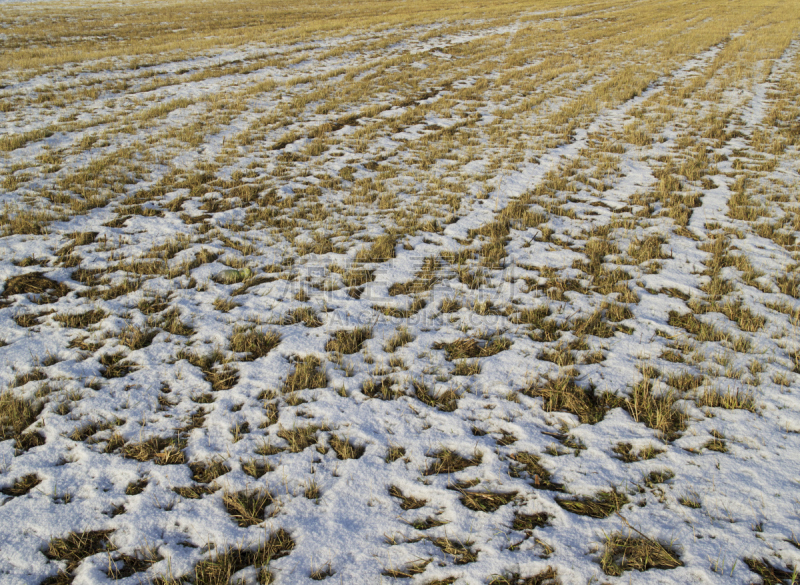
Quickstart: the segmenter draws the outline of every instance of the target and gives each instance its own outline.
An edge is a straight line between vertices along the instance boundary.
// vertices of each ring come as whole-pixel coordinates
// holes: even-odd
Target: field
[[[120,2],[0,3],[0,583],[11,585],[422,584],[426,585],[797,584],[800,575],[800,0],[435,1],[216,2]]]

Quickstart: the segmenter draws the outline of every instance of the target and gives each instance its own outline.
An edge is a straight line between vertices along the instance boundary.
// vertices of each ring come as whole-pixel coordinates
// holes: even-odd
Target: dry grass
[[[106,354],[102,356],[98,360],[103,367],[101,372],[104,377],[109,379],[125,377],[126,376],[137,368],[134,364],[124,362],[125,356],[120,353],[114,353],[112,354]]]
[[[671,569],[683,566],[676,552],[669,547],[643,535],[624,535],[620,533],[615,533],[607,537],[603,554],[600,560],[601,567],[606,574],[612,576],[619,576],[626,570],[645,571],[651,569]]]
[[[45,276],[41,273],[33,272],[13,277],[8,279],[5,284],[2,295],[5,298],[15,295],[24,294],[36,295],[52,302],[64,296],[70,292],[69,287],[63,283],[57,282]]]
[[[214,459],[209,461],[191,462],[188,465],[192,473],[192,479],[197,482],[205,484],[210,483],[228,472],[232,469],[220,459]]]
[[[466,458],[451,450],[447,449],[443,449],[428,456],[435,458],[434,462],[430,463],[423,475],[450,474],[455,473],[469,467],[479,465],[482,459],[482,455],[478,452],[471,458]]]
[[[432,561],[429,559],[408,563],[400,567],[394,567],[385,569],[381,574],[384,576],[396,579],[404,579],[411,578],[424,572],[427,566]]]
[[[603,419],[608,404],[597,398],[592,390],[586,390],[576,385],[573,376],[566,375],[553,380],[548,380],[544,384],[534,383],[520,391],[524,394],[533,397],[542,397],[544,401],[544,409],[549,412],[556,411],[568,412],[577,415],[581,423],[594,424]]]
[[[274,497],[267,491],[263,489],[257,489],[252,491],[248,490],[239,492],[228,492],[224,493],[222,498],[223,504],[226,510],[240,527],[254,526],[263,522],[264,518],[265,509],[274,503]]]
[[[513,343],[510,339],[499,337],[495,337],[488,340],[481,340],[473,338],[462,338],[450,343],[438,343],[433,346],[434,349],[444,349],[448,360],[459,360],[467,358],[488,357],[495,355],[510,348]]]
[[[749,569],[760,577],[764,585],[782,585],[787,582],[791,583],[797,580],[797,571],[789,571],[775,566],[766,559],[745,558],[744,560]]]
[[[276,435],[286,440],[289,444],[289,450],[293,453],[300,452],[317,443],[317,432],[324,429],[318,426],[310,425],[303,427],[297,427],[290,429],[281,428]]]
[[[422,499],[415,498],[411,496],[405,495],[397,486],[391,486],[388,492],[390,496],[400,499],[401,501],[400,507],[404,510],[418,509],[426,505],[427,501]]]
[[[149,346],[159,332],[154,329],[149,329],[130,325],[121,332],[119,337],[120,343],[135,351]]]
[[[354,354],[360,350],[364,342],[372,337],[372,329],[368,327],[359,327],[352,330],[344,331],[338,331],[333,334],[333,338],[326,343],[325,350],[328,351],[343,354]]]
[[[391,259],[395,257],[395,247],[397,242],[395,237],[387,234],[379,237],[367,248],[360,250],[356,255],[356,261],[368,263],[379,262],[383,262]]]
[[[132,443],[127,443],[121,448],[121,453],[124,457],[137,460],[141,462],[152,461],[158,465],[172,465],[185,463],[185,456],[181,449],[183,446],[180,441],[173,439],[166,439],[155,437],[144,441]]]
[[[309,356],[296,362],[295,369],[287,378],[283,386],[283,392],[289,393],[305,389],[313,389],[326,387],[328,382],[324,369],[319,359],[313,356]]]
[[[451,412],[457,409],[459,395],[454,389],[448,389],[435,394],[432,391],[423,381],[414,379],[412,383],[415,393],[415,397],[425,404],[444,412]]]
[[[102,530],[98,531],[73,532],[62,538],[55,538],[50,541],[44,555],[51,559],[67,562],[67,572],[70,573],[74,571],[83,559],[97,553],[114,550],[114,545],[108,540],[113,530]]]
[[[605,518],[617,512],[624,506],[629,503],[629,499],[625,494],[614,491],[601,491],[590,497],[571,499],[556,499],[556,502],[564,509],[575,514],[587,516],[600,519]]]
[[[551,515],[545,512],[541,512],[532,514],[527,514],[516,512],[513,519],[512,527],[514,530],[525,531],[529,531],[548,525],[551,518]]]
[[[230,348],[233,352],[246,354],[243,361],[251,361],[265,356],[280,343],[281,337],[280,333],[276,331],[261,331],[250,328],[241,328],[235,328],[230,340]]]
[[[67,327],[84,329],[91,325],[97,324],[107,316],[106,312],[100,309],[95,309],[86,312],[74,314],[63,314],[54,316],[54,319]]]
[[[678,396],[672,390],[658,394],[655,392],[653,382],[649,377],[651,373],[647,368],[643,368],[644,379],[632,388],[629,397],[622,398],[606,396],[608,405],[619,406],[625,409],[635,421],[640,422],[657,431],[667,440],[673,440],[682,431],[686,428],[687,416],[677,405]]]
[[[235,573],[247,567],[256,567],[259,571],[259,582],[264,584],[272,583],[272,577],[269,571],[269,562],[288,555],[295,547],[295,543],[290,534],[282,528],[269,534],[268,538],[259,543],[255,550],[233,547],[220,547],[207,559],[196,565],[191,580],[195,585],[228,585]],[[180,578],[170,580],[170,585],[176,585],[185,579]]]
[[[476,561],[478,557],[477,552],[471,549],[473,542],[466,540],[464,541],[460,540],[443,537],[441,538],[430,538],[429,541],[435,546],[440,549],[446,559],[451,558],[455,565],[462,565],[471,563]]]
[[[365,453],[365,446],[353,444],[350,440],[341,438],[337,436],[333,436],[328,440],[329,444],[336,454],[339,459],[358,459]]]
[[[28,493],[35,487],[40,484],[42,480],[35,474],[28,474],[19,478],[18,478],[8,487],[4,488],[0,488],[0,493],[10,496],[15,497],[26,495]]]
[[[729,409],[736,409],[747,410],[751,412],[756,412],[757,408],[754,396],[751,394],[741,390],[737,390],[732,392],[721,392],[718,390],[709,389],[704,391],[697,401],[698,406],[703,407],[707,407]]]
[[[513,500],[516,496],[516,492],[505,493],[501,492],[479,491],[459,490],[462,495],[460,499],[461,503],[470,510],[490,513],[494,512],[502,506],[507,504]]]
[[[43,409],[43,402],[19,398],[8,390],[0,394],[0,439],[4,440],[13,439],[17,442],[19,448],[23,444],[30,441],[34,434],[30,433],[26,442],[24,431],[34,423]]]
[[[630,463],[645,460],[653,459],[663,452],[650,445],[641,450],[634,450],[633,446],[629,443],[618,443],[612,450],[623,462]]]
[[[509,474],[512,477],[520,477],[523,472],[532,480],[532,487],[539,489],[554,491],[563,491],[563,485],[555,482],[551,481],[551,473],[539,463],[540,457],[534,455],[526,452],[519,452],[509,455],[508,457],[516,463],[509,466]]]
[[[498,576],[490,581],[488,585],[561,585],[562,581],[558,577],[558,571],[552,567],[548,567],[536,574],[529,577],[521,577],[517,574]]]

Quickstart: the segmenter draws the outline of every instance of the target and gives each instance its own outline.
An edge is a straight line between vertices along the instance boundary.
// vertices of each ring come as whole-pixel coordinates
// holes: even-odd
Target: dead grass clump
[[[320,368],[321,364],[320,360],[313,356],[309,356],[296,362],[295,369],[287,378],[282,388],[283,392],[288,393],[300,390],[322,388],[326,387],[328,382],[327,376],[324,370]]]
[[[383,400],[393,400],[405,395],[405,394],[396,382],[390,377],[385,377],[376,382],[374,379],[367,379],[362,385],[361,392],[369,398],[375,398]]]
[[[61,314],[54,317],[55,320],[70,328],[78,328],[83,329],[91,325],[98,323],[106,317],[107,313],[101,309],[95,309],[83,313],[73,314]]]
[[[206,487],[204,486],[190,486],[186,487],[175,487],[171,489],[180,496],[189,499],[199,499],[206,495],[213,493],[215,489],[219,489],[219,486]]]
[[[246,474],[256,479],[261,477],[268,472],[274,470],[267,460],[248,459],[241,461],[242,471]]]
[[[43,481],[35,474],[28,474],[16,479],[11,486],[0,489],[0,493],[13,497],[25,495],[32,489]]]
[[[212,304],[215,309],[220,312],[227,313],[235,308],[239,307],[240,305],[231,299],[227,298],[217,297]]]
[[[273,505],[274,500],[273,496],[267,490],[261,489],[252,490],[248,490],[237,492],[228,492],[224,493],[222,498],[223,504],[227,511],[237,523],[241,527],[245,527],[257,525],[264,521],[264,512],[267,506]]]
[[[158,318],[150,320],[149,324],[155,327],[159,327],[170,334],[184,336],[189,336],[194,334],[194,328],[184,324],[179,317],[181,317],[180,310],[176,307],[174,307]]]
[[[197,564],[194,569],[193,582],[197,585],[229,585],[235,573],[247,567],[256,567],[259,571],[259,583],[266,585],[273,582],[273,577],[268,568],[271,561],[278,559],[287,555],[294,549],[295,543],[290,534],[282,528],[271,534],[267,540],[259,543],[257,550],[250,550],[239,548],[218,549],[211,557]],[[187,580],[182,578],[174,579],[169,577],[169,581],[165,580],[164,585],[176,585]]]
[[[471,551],[472,541],[463,541],[444,537],[442,538],[428,538],[430,542],[444,553],[445,557],[449,556],[453,558],[454,564],[461,565],[471,563],[476,561],[478,557],[477,551]]]
[[[369,248],[359,250],[355,258],[357,262],[383,262],[395,257],[396,236],[385,234],[376,239]]]
[[[486,357],[492,356],[510,348],[513,344],[512,340],[501,337],[495,337],[486,341],[482,341],[474,338],[462,338],[450,343],[435,343],[432,348],[445,350],[447,359],[451,361],[469,358]]]
[[[756,332],[760,330],[766,322],[765,318],[754,313],[739,300],[738,302],[731,302],[716,306],[712,308],[722,313],[732,321],[736,322],[740,329],[747,332]]]
[[[445,314],[455,312],[461,309],[463,305],[459,299],[453,298],[452,297],[443,299],[440,308],[441,313]]]
[[[114,353],[112,354],[106,354],[102,356],[98,360],[103,367],[101,372],[104,377],[110,379],[124,377],[136,369],[136,366],[128,363],[123,363],[125,356],[120,353]]]
[[[634,536],[630,534],[626,535],[618,533],[608,536],[605,544],[605,549],[600,560],[601,567],[606,574],[612,576],[618,576],[629,570],[644,571],[650,569],[672,569],[684,565],[679,559],[676,552],[669,547],[643,535]]]
[[[727,409],[731,410],[736,409],[747,410],[752,412],[756,412],[757,408],[754,396],[752,394],[739,390],[732,392],[723,393],[715,389],[706,389],[697,401],[698,406],[703,407],[711,407]]]
[[[553,380],[548,380],[542,385],[534,383],[527,388],[520,391],[524,394],[531,397],[542,397],[544,401],[544,410],[548,412],[559,411],[575,414],[579,419],[581,423],[594,424],[602,420],[608,405],[597,398],[592,390],[586,390],[576,385],[574,377],[570,375],[565,375]]]
[[[213,460],[202,462],[193,462],[189,463],[189,467],[192,472],[192,479],[197,482],[205,484],[209,483],[228,472],[232,469],[220,459],[213,459]]]
[[[275,331],[269,331],[265,332],[256,330],[251,328],[242,328],[238,327],[234,329],[230,342],[230,347],[233,352],[246,354],[243,361],[251,361],[265,356],[280,343],[281,337],[279,333]]]
[[[617,322],[633,318],[633,313],[627,306],[616,303],[611,303],[606,308],[606,316],[609,322]]]
[[[643,239],[637,239],[630,243],[628,253],[638,264],[656,259],[664,259],[668,257],[667,255],[662,253],[661,247],[666,242],[662,236],[651,235]]]
[[[394,336],[389,339],[384,347],[385,351],[388,353],[393,353],[399,348],[409,343],[415,339],[408,330],[406,327],[400,327]]]
[[[792,275],[782,274],[776,278],[776,283],[781,293],[791,296],[797,299],[800,299],[800,275]]]
[[[115,580],[123,579],[145,571],[153,565],[163,559],[156,547],[144,547],[139,549],[132,555],[121,553],[114,555],[110,560],[107,572],[108,577]]]
[[[28,294],[39,295],[41,299],[47,302],[53,302],[69,293],[70,289],[64,283],[55,281],[45,276],[42,273],[34,272],[24,274],[9,278],[6,282],[2,295],[5,298],[19,294]]]
[[[489,582],[489,585],[561,585],[562,583],[558,576],[557,570],[552,567],[548,567],[544,570],[530,577],[521,577],[515,573],[508,575],[499,576]]]
[[[35,326],[39,324],[38,319],[47,313],[41,313],[25,312],[23,313],[17,313],[12,317],[15,323],[21,327],[26,328],[30,328]]]
[[[172,439],[165,439],[157,437],[152,438],[138,443],[128,443],[122,446],[121,453],[124,457],[137,460],[141,462],[152,461],[158,465],[164,465],[181,464],[185,463],[185,456],[181,449],[183,446],[180,441]]]
[[[338,458],[342,460],[347,459],[358,459],[365,453],[365,446],[361,445],[356,445],[347,439],[343,439],[334,435],[328,441],[330,445],[336,453]]]
[[[551,309],[546,304],[538,307],[525,309],[522,310],[511,318],[511,322],[515,324],[524,324],[531,325],[533,329],[542,329],[542,321],[552,313]]]
[[[149,346],[152,342],[159,332],[158,330],[135,326],[131,324],[120,333],[119,339],[120,343],[135,351]]]
[[[698,341],[721,341],[726,339],[725,335],[717,330],[712,326],[702,322],[697,319],[694,314],[690,313],[681,314],[675,311],[670,311],[668,317],[668,324],[671,326],[684,329],[691,334],[696,336]]]
[[[563,491],[563,485],[555,482],[551,482],[551,473],[539,463],[540,457],[527,452],[519,452],[509,455],[509,458],[516,463],[509,466],[509,476],[516,478],[521,477],[524,472],[532,481],[532,486],[538,489],[554,491]]]
[[[352,330],[338,331],[333,334],[333,338],[328,341],[325,347],[326,351],[329,351],[344,354],[352,354],[358,352],[365,341],[372,337],[372,329],[369,327],[359,327]]]
[[[457,401],[459,396],[454,389],[448,389],[443,391],[436,395],[432,395],[431,390],[422,380],[412,380],[412,385],[415,391],[415,397],[428,406],[436,408],[441,411],[446,412],[451,412],[457,409]]]
[[[44,405],[41,401],[21,399],[17,397],[10,391],[5,391],[0,396],[0,440],[16,439],[19,443],[23,436],[23,431],[35,422],[42,410]]]
[[[41,368],[34,368],[22,374],[17,374],[9,387],[14,388],[20,387],[30,382],[42,381],[47,379],[47,375]]]
[[[514,519],[512,523],[512,527],[514,530],[527,531],[547,525],[552,516],[546,512],[542,512],[531,514],[526,514],[515,512]]]
[[[125,494],[130,496],[137,495],[141,494],[145,489],[149,483],[147,479],[142,478],[135,481],[129,482],[128,486],[126,487]]]
[[[404,447],[395,445],[390,445],[387,451],[387,454],[385,458],[385,463],[391,463],[395,461],[404,457],[406,453],[406,449]]]
[[[480,374],[482,370],[480,362],[474,361],[461,360],[457,362],[455,367],[452,372],[452,376],[471,376]]]
[[[460,502],[466,507],[471,510],[490,513],[495,511],[504,505],[510,502],[516,497],[517,493],[513,492],[508,493],[485,491],[475,491],[459,490],[462,495]]]
[[[177,353],[177,359],[185,359],[191,364],[201,370],[205,379],[210,383],[213,391],[224,391],[232,388],[237,384],[239,377],[239,371],[228,364],[223,364],[224,356],[220,351],[216,349],[208,355],[202,355],[182,350]]]
[[[296,427],[289,429],[281,427],[277,434],[281,438],[285,439],[289,444],[289,448],[292,453],[300,452],[317,443],[317,432],[325,428],[313,425],[309,425],[304,427]]]
[[[752,572],[757,574],[762,579],[763,585],[784,585],[784,583],[791,583],[795,581],[797,577],[796,572],[791,572],[775,566],[766,559],[744,558],[745,562]]]
[[[657,450],[657,449],[651,445],[639,450],[634,450],[634,447],[629,443],[620,443],[611,450],[624,462],[629,463],[652,459],[665,451]]]
[[[389,491],[390,496],[400,499],[401,503],[400,505],[403,510],[417,509],[423,507],[427,502],[426,500],[415,498],[411,496],[404,495],[400,488],[394,486],[390,486]]]
[[[702,376],[695,376],[686,371],[678,373],[670,373],[667,377],[666,383],[682,394],[701,386],[705,383],[705,378]]]
[[[564,509],[575,514],[588,516],[600,519],[605,518],[616,512],[630,502],[626,494],[613,491],[602,492],[602,490],[591,497],[572,499],[556,499],[556,502]]]
[[[72,532],[65,537],[52,539],[44,553],[49,559],[62,561],[66,561],[68,574],[74,571],[83,559],[98,553],[115,550],[109,539],[112,530],[101,530],[97,531]]]
[[[651,428],[661,433],[665,440],[674,440],[686,427],[687,415],[676,406],[677,397],[674,391],[669,391],[658,395],[654,394],[652,381],[645,371],[645,377],[641,382],[632,388],[630,396],[622,399],[610,395],[606,397],[609,405],[623,407],[636,422],[642,422]]]
[[[321,326],[322,322],[312,307],[301,307],[292,311],[282,318],[282,324],[289,325],[301,322],[305,324],[306,327],[313,328]]]
[[[482,460],[482,455],[476,452],[472,458],[466,458],[448,449],[443,449],[433,454],[427,456],[435,458],[435,462],[430,463],[423,475],[433,475],[446,473],[449,474],[458,472],[469,467],[479,465]]]
[[[425,569],[432,559],[425,559],[408,563],[398,568],[390,568],[383,570],[381,575],[397,579],[405,579],[414,577],[416,575],[423,573]]]
[[[614,331],[604,320],[604,311],[598,310],[588,316],[576,319],[570,323],[571,328],[574,334],[579,337],[589,335],[601,338],[607,338],[612,337]]]

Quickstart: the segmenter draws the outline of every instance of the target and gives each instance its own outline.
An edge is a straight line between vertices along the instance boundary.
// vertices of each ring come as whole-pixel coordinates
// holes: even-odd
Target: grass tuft
[[[673,569],[684,565],[672,548],[657,541],[642,535],[635,536],[616,533],[607,537],[603,554],[600,560],[601,567],[606,574],[612,576],[619,576],[626,570],[645,571],[651,569]]]

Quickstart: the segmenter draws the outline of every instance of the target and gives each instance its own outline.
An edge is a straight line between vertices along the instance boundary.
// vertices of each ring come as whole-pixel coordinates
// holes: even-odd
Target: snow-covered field
[[[391,24],[304,34],[290,41],[219,41],[218,48],[71,60],[23,44],[13,26],[47,27],[52,14],[33,4],[0,14],[2,47],[42,62],[0,70],[0,581],[10,585],[305,583],[381,584],[797,583],[800,560],[800,6],[796,2],[698,2],[520,3],[510,12],[466,16],[404,24],[390,4]],[[97,33],[100,48],[114,36]]]

